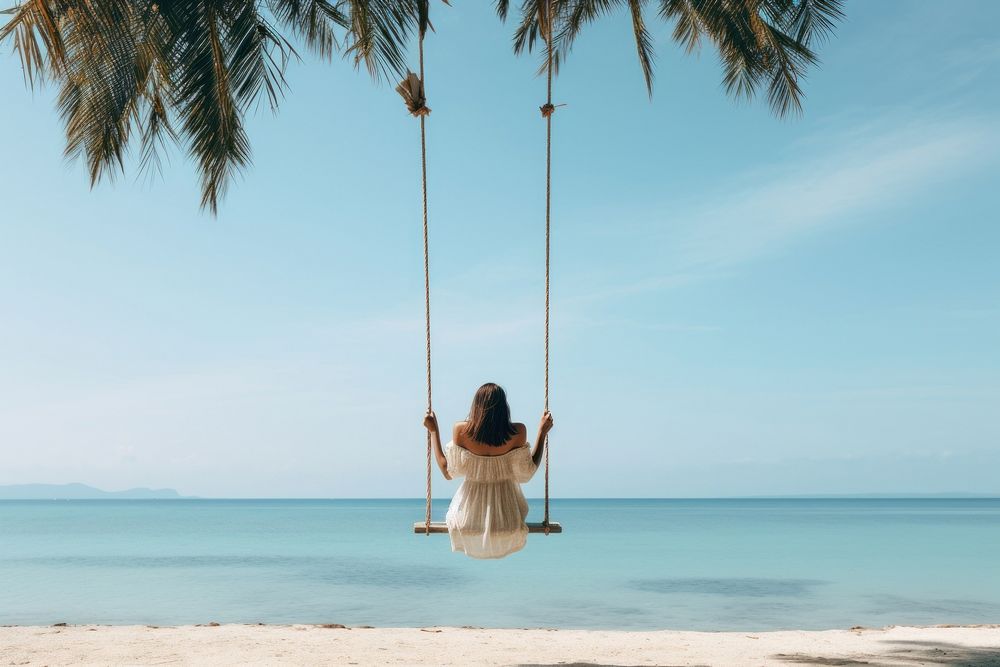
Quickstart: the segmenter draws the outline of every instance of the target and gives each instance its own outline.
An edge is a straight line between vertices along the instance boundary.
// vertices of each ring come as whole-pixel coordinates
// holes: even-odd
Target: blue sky
[[[556,83],[554,194],[552,442],[554,496],[715,496],[812,493],[1000,491],[995,472],[1000,466],[1000,233],[995,202],[1000,148],[1000,4],[966,1],[961,12],[918,0],[904,3],[849,2],[847,21],[822,51],[823,65],[809,76],[804,118],[776,121],[763,104],[737,104],[723,94],[715,54],[685,57],[659,23],[657,85],[652,103],[646,98],[624,15],[607,20],[582,38]],[[83,166],[62,159],[62,131],[48,91],[25,92],[15,55],[0,56],[5,159],[0,162],[0,442],[3,448],[0,483],[79,481],[110,489],[162,485],[201,496],[372,497],[423,496],[423,336],[417,128],[390,85],[375,85],[345,62],[325,64],[310,58],[290,69],[291,91],[277,116],[262,111],[250,122],[255,164],[231,188],[217,220],[198,211],[197,177],[182,154],[173,156],[161,179],[126,178],[89,190]],[[507,386],[515,416],[534,429],[542,404],[543,231],[544,81],[533,76],[537,61],[511,55],[508,33],[481,2],[439,10],[427,49],[435,394],[435,408],[444,423],[464,416],[473,390],[488,379]],[[435,495],[451,495],[455,485],[437,478]]]

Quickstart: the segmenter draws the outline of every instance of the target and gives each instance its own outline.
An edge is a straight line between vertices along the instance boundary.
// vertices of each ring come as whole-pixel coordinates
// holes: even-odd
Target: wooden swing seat
[[[430,533],[435,534],[448,533],[448,529],[446,523],[442,522],[432,522],[430,525]],[[545,533],[545,528],[542,522],[527,522],[529,533]],[[415,522],[413,525],[414,533],[421,534],[426,533],[426,522]],[[562,529],[561,524],[554,522],[549,522],[549,534],[562,533]]]

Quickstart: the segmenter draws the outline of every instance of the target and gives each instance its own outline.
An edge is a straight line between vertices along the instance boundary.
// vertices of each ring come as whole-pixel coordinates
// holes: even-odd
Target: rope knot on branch
[[[412,72],[408,71],[407,77],[395,88],[404,100],[408,110],[414,117],[426,117],[432,112],[426,105],[423,82],[418,75]]]
[[[550,118],[555,111],[556,106],[550,103],[546,103],[540,107],[541,114],[543,118]]]

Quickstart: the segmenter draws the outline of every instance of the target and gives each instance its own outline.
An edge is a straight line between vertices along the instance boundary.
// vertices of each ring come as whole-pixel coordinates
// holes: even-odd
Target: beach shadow
[[[631,665],[616,663],[606,663],[574,662],[572,663],[561,662],[557,663],[520,663],[516,667],[641,667],[637,665]],[[659,667],[683,667],[679,665],[662,665]],[[707,665],[696,665],[695,667],[710,667]]]
[[[882,642],[895,647],[880,655],[861,654],[851,657],[828,657],[804,654],[777,654],[770,657],[792,664],[811,665],[844,666],[866,665],[870,667],[897,667],[901,665],[940,665],[954,667],[1000,667],[1000,647],[969,647],[945,642],[896,640]]]
[[[893,644],[900,647],[894,651],[894,655],[906,656],[908,661],[944,665],[961,665],[965,667],[1000,667],[1000,646],[992,647],[969,647],[943,642],[908,640],[898,640],[885,643]],[[909,659],[912,654],[915,658]]]
[[[899,663],[885,663],[871,660],[844,658],[827,658],[819,656],[814,656],[798,653],[800,654],[776,654],[769,657],[793,664],[832,666],[852,666],[863,665],[871,667],[888,667]]]

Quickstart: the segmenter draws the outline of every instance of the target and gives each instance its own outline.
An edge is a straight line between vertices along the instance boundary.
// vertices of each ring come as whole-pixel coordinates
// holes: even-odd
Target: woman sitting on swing
[[[462,476],[466,477],[451,502],[446,519],[453,551],[462,552],[473,558],[501,558],[523,548],[528,534],[525,519],[528,513],[528,505],[519,485],[531,479],[542,460],[546,436],[553,426],[552,414],[546,411],[542,416],[534,449],[529,448],[525,424],[510,422],[510,410],[504,390],[498,384],[486,383],[477,390],[467,420],[455,423],[451,441],[442,449],[438,424],[433,411],[425,415],[424,424],[430,433],[438,465],[446,479]]]

